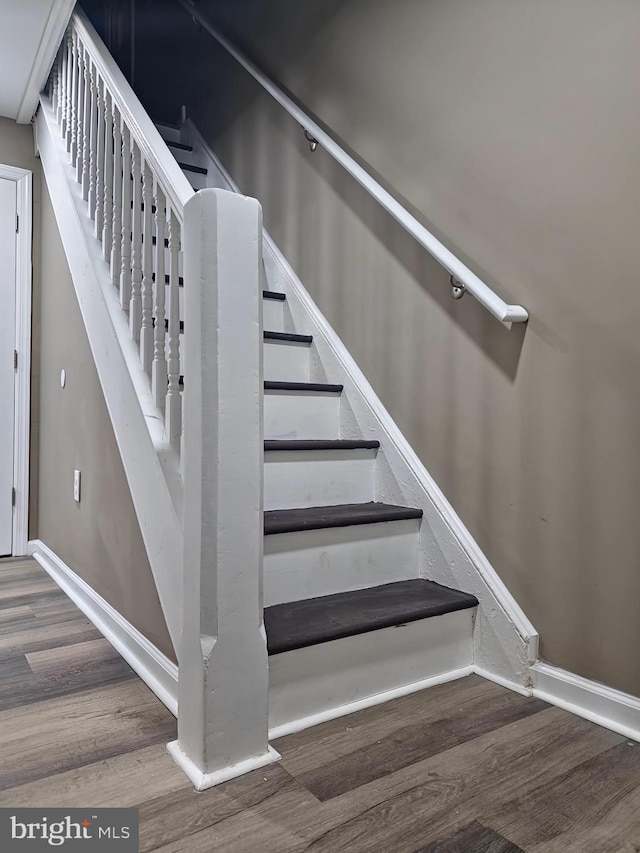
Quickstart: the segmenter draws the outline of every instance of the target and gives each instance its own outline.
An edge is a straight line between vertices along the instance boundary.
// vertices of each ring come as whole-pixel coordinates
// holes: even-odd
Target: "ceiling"
[[[46,81],[56,53],[76,0],[0,0],[0,115],[25,123],[29,123],[37,106],[39,94]]]

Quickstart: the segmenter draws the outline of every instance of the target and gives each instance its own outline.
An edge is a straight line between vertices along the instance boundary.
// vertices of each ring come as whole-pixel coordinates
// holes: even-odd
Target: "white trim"
[[[167,708],[176,716],[178,708],[178,667],[67,565],[49,547],[39,540],[31,540],[29,544],[29,552],[65,593],[87,617]]]
[[[408,487],[404,495],[389,495],[391,502],[408,500],[425,511],[424,529],[430,531],[437,548],[446,551],[446,561],[441,553],[429,569],[429,576],[441,584],[455,585],[476,595],[480,601],[474,636],[475,667],[484,675],[512,689],[528,690],[530,685],[529,667],[537,660],[539,635],[400,430],[343,343],[307,292],[297,275],[266,230],[264,236],[265,265],[275,271],[276,280],[268,283],[269,288],[287,293],[289,309],[294,309],[297,302],[302,309],[302,326],[297,331],[313,334],[315,347],[320,354],[326,380],[344,383],[343,398],[348,401],[358,421],[352,436],[343,432],[343,437],[378,438],[381,442],[380,455],[385,455],[395,477]],[[183,127],[186,137],[190,138],[195,149],[200,147],[209,161],[211,179],[219,178],[225,187],[235,192],[242,192],[192,121],[187,119]]]
[[[37,108],[40,93],[45,84],[59,46],[77,0],[54,0],[43,31],[32,66],[31,72],[23,95],[16,119],[17,123],[29,124]]]
[[[154,404],[148,379],[141,365],[135,342],[131,338],[126,314],[120,308],[117,292],[113,286],[89,217],[50,107],[42,101],[37,121],[40,157],[84,325],[120,453],[160,601],[174,647],[178,646],[182,617],[182,483],[177,455],[168,443],[161,414]]]
[[[301,731],[316,725],[354,713],[358,711],[418,692],[422,690],[465,677],[471,674],[476,670],[471,666],[466,666],[395,688],[334,708],[316,714],[301,718],[270,728],[269,733],[269,739],[274,740],[287,735]]]
[[[19,230],[16,236],[16,287],[15,348],[18,353],[18,367],[15,374],[14,399],[13,483],[16,498],[13,510],[12,539],[12,555],[21,556],[27,554],[29,506],[30,399],[31,366],[31,313],[32,291],[32,171],[0,164],[0,178],[16,182],[16,212],[19,218]]]
[[[490,671],[478,666],[474,666],[473,669],[474,674],[491,681],[501,686],[527,697],[532,696],[532,691],[531,687],[524,686]]]
[[[640,741],[640,699],[631,695],[540,661],[532,666],[533,688],[532,695],[636,741]]]
[[[179,0],[191,16],[217,40],[220,44],[327,152],[337,162],[363,187],[365,191],[399,223],[403,228],[474,296],[491,314],[504,323],[528,322],[528,311],[518,304],[508,304],[501,298],[430,232],[395,198],[376,181],[357,161],[346,152],[326,130],[315,121],[276,84],[270,79],[212,25],[201,11],[193,6],[191,0]]]
[[[178,741],[174,741],[167,744],[167,749],[176,763],[183,771],[194,785],[197,791],[202,791],[257,769],[264,767],[281,759],[281,755],[271,747],[267,747],[267,752],[259,756],[244,760],[234,765],[230,765],[221,770],[210,773],[203,773],[181,748]]]

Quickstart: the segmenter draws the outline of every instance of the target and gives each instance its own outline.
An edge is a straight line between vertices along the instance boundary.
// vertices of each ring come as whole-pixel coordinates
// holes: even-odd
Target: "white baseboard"
[[[472,669],[473,673],[481,677],[491,681],[501,686],[525,696],[529,697],[533,694],[531,688],[501,676],[484,668],[474,665]]]
[[[58,585],[103,635],[167,708],[176,716],[178,707],[178,667],[81,578],[68,567],[49,547],[39,540],[31,540],[28,545],[29,552]]]
[[[180,746],[179,741],[174,741],[167,744],[167,749],[174,760],[193,784],[197,791],[202,791],[280,760],[280,754],[271,747],[267,747],[267,751],[263,754],[227,767],[215,772],[205,773],[199,769],[195,763],[187,756]]]
[[[532,666],[533,686],[532,692],[534,696],[607,728],[635,741],[640,741],[640,699],[602,684],[539,661]]]

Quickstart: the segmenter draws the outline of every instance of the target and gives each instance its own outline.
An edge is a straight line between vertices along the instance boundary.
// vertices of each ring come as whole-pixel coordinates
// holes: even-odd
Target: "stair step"
[[[263,328],[275,331],[285,331],[285,294],[264,290],[263,293]]]
[[[208,169],[195,165],[185,163],[178,161],[178,164],[183,171],[189,171],[197,174],[206,175],[208,174]]]
[[[264,513],[264,535],[273,535],[303,531],[396,521],[421,518],[424,512],[420,509],[374,502],[358,504],[345,504],[328,506],[270,510]]]
[[[165,140],[166,144],[170,147],[186,151],[193,151],[193,146],[183,143],[171,140]]]
[[[154,119],[153,121],[154,125],[172,129],[173,130],[182,131],[182,125],[175,122],[168,121],[161,119]]]
[[[332,439],[334,440],[264,440],[264,451],[311,451],[373,449],[378,449],[380,445],[380,441],[374,440],[370,441],[360,440]]]
[[[264,391],[290,391],[313,392],[319,392],[341,394],[343,390],[343,385],[339,384],[315,383],[307,382],[264,381]]]
[[[277,381],[266,380],[264,386],[264,437],[268,439],[286,440],[307,439],[333,439],[340,436],[341,387],[307,382]],[[264,348],[281,349],[271,344],[266,344]],[[302,352],[309,354],[309,350],[305,348]],[[265,367],[269,366],[265,358]]]
[[[475,596],[423,579],[411,579],[369,588],[280,604],[265,608],[264,615],[268,654],[273,655],[400,625],[475,607],[479,603]]]
[[[293,342],[311,344],[313,339],[311,335],[304,335],[291,333],[272,331],[264,331],[264,340],[271,340],[287,342]]]

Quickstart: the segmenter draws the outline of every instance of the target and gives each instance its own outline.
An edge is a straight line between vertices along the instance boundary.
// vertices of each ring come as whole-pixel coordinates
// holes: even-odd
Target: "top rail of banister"
[[[524,307],[507,303],[450,251],[338,144],[336,140],[317,123],[274,82],[270,79],[214,26],[207,19],[191,0],[179,0],[183,6],[203,28],[207,30],[219,43],[305,130],[319,144],[410,234],[470,293],[499,320],[506,323],[528,321],[528,312]]]
[[[72,18],[72,26],[79,35],[95,66],[139,148],[144,159],[150,166],[156,178],[160,183],[170,205],[181,223],[183,219],[184,204],[194,195],[194,191],[144,108],[125,77],[84,12],[77,8]]]

